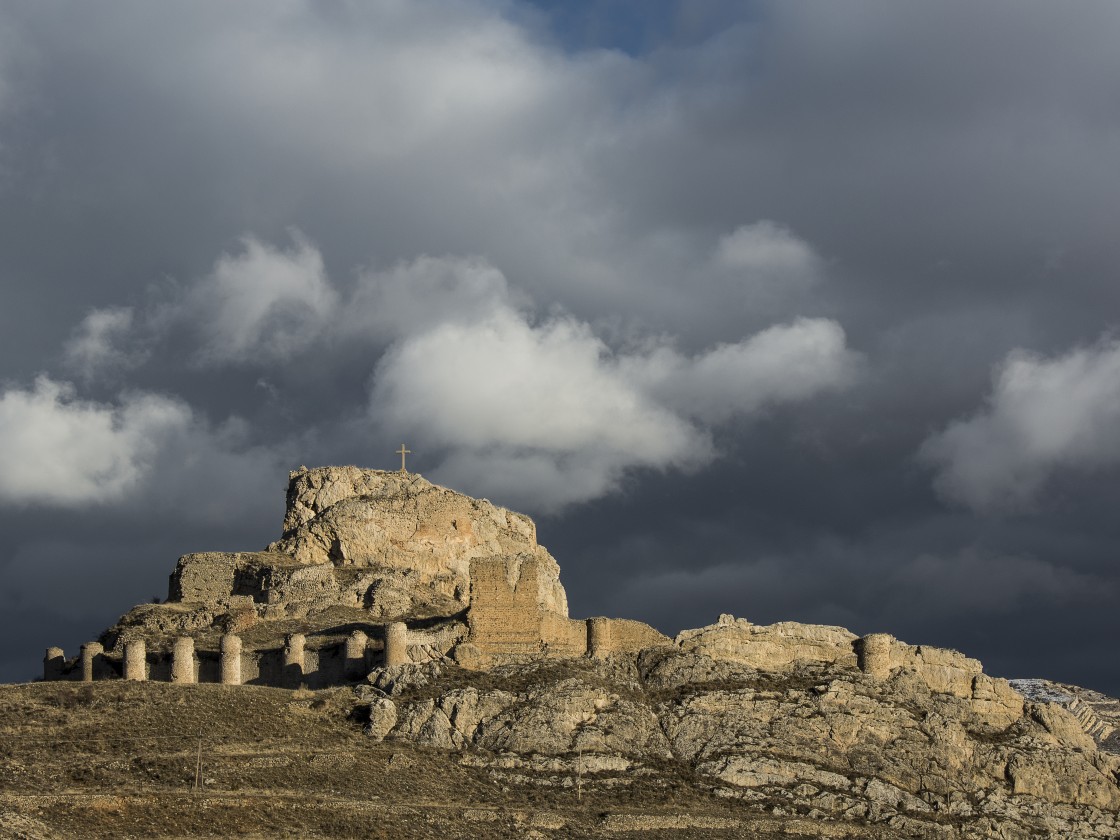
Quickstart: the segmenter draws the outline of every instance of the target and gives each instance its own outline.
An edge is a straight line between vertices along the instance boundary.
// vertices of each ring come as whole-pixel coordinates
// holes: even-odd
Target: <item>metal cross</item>
[[[398,450],[396,454],[401,454],[401,473],[406,472],[405,463],[405,457],[407,454],[411,454],[411,450],[406,449],[404,444],[402,442],[400,450]]]

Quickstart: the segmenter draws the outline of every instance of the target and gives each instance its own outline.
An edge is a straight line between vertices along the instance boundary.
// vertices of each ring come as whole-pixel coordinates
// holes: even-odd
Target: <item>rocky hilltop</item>
[[[219,650],[222,634],[236,633],[248,652],[281,651],[295,632],[303,635],[312,650],[326,650],[354,632],[365,634],[371,655],[384,648],[380,637],[391,622],[408,622],[413,633],[411,654],[421,659],[445,654],[471,635],[467,617],[472,600],[495,574],[532,600],[525,609],[563,625],[569,611],[557,561],[537,542],[535,523],[528,517],[436,485],[416,474],[340,467],[295,470],[290,476],[282,537],[259,552],[211,552],[183,555],[171,575],[167,601],[135,607],[103,635],[104,664],[121,657],[128,642],[145,641],[147,657],[159,650],[171,651],[175,639],[189,635],[199,651]],[[324,685],[337,679],[325,667],[307,681]],[[244,681],[270,682],[268,676],[259,674]],[[473,646],[463,651],[479,658],[482,653]]]
[[[845,833],[857,826],[887,828],[889,837],[942,838],[1114,838],[1120,835],[1120,756],[1112,750],[1112,728],[1071,687],[1050,697],[1027,698],[1005,681],[984,675],[978,662],[952,651],[906,645],[886,637],[887,665],[880,670],[860,666],[866,654],[856,637],[841,628],[786,623],[762,627],[724,615],[717,624],[681,633],[672,644],[575,664],[532,663],[496,669],[482,682],[448,664],[375,669],[359,697],[368,707],[368,731],[373,738],[415,742],[462,753],[462,762],[485,768],[502,784],[564,785],[579,761],[597,785],[628,785],[637,775],[662,773],[666,762],[676,764],[720,798],[738,802],[748,810],[818,822],[821,836],[865,836]]]
[[[566,594],[559,580],[559,565],[537,541],[535,523],[528,517],[437,486],[416,474],[364,470],[354,467],[332,467],[313,470],[299,470],[291,476],[282,539],[270,545],[267,551],[285,555],[302,565],[363,569],[357,588],[362,591],[361,605],[380,618],[420,614],[447,615],[466,609],[470,602],[470,562],[498,557],[508,564],[508,575],[518,578],[526,560],[536,560],[539,608],[567,616]]]
[[[137,682],[169,682],[163,689],[199,699],[208,692],[333,690],[334,725],[369,744],[424,750],[506,795],[555,803],[576,785],[578,796],[629,807],[591,819],[579,806],[534,826],[534,836],[670,836],[693,829],[712,836],[786,836],[902,838],[1115,838],[1120,836],[1120,791],[1116,701],[1080,689],[1033,680],[1014,684],[985,674],[980,662],[955,651],[905,643],[883,633],[860,637],[842,628],[785,622],[764,627],[727,614],[711,625],[668,637],[639,622],[602,618],[570,619],[556,561],[538,543],[531,519],[405,474],[330,467],[292,472],[282,535],[263,552],[192,554],[180,559],[171,577],[169,602],[136,607],[73,660],[50,648],[45,664],[48,680],[86,680],[91,690]],[[226,792],[264,784],[244,771],[228,771]],[[677,812],[629,806],[670,794],[679,803]]]

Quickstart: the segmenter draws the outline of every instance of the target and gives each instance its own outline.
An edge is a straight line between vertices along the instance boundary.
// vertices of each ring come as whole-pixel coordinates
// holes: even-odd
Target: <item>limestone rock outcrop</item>
[[[763,628],[725,617],[719,624],[682,634],[674,645],[652,647],[639,654],[508,666],[492,671],[485,686],[449,664],[407,668],[372,682],[386,691],[369,702],[370,735],[463,752],[463,763],[486,768],[498,784],[569,785],[579,772],[588,786],[625,787],[636,774],[657,774],[670,764],[707,781],[715,795],[755,810],[835,824],[840,837],[844,826],[881,826],[889,836],[915,838],[1070,838],[1112,840],[1120,829],[1120,757],[1099,750],[1071,712],[1056,703],[1028,702],[1004,681],[978,673],[981,690],[962,696],[947,690],[938,670],[953,652],[938,657],[927,647],[928,680],[910,663],[894,668],[885,680],[858,669],[853,658],[834,656],[819,648],[831,639],[843,651],[846,631],[787,623]]]
[[[370,599],[376,604],[390,590],[398,597],[403,593],[422,608],[424,599],[465,609],[470,604],[470,569],[472,561],[497,558],[504,561],[511,584],[518,580],[525,560],[535,560],[531,567],[538,578],[538,608],[567,617],[568,607],[556,560],[537,542],[535,523],[528,517],[432,484],[416,474],[365,470],[354,467],[326,467],[292,473],[282,539],[270,545],[268,551],[286,555],[299,565],[328,565],[375,570],[380,584]]]
[[[438,486],[416,474],[345,467],[325,467],[291,472],[281,538],[260,552],[199,552],[181,556],[170,578],[168,601],[134,607],[102,639],[114,651],[131,639],[145,639],[152,650],[170,649],[177,637],[189,634],[203,648],[216,650],[221,633],[239,632],[250,649],[282,648],[289,633],[302,632],[312,647],[339,643],[342,634],[357,628],[378,640],[377,629],[395,621],[426,622],[422,635],[439,655],[445,654],[469,633],[465,615],[481,585],[488,595],[498,582],[518,595],[528,646],[530,651],[543,646],[549,633],[581,654],[586,644],[584,625],[567,619],[568,604],[555,559],[537,542],[535,525],[529,517]],[[503,611],[480,611],[476,623]],[[443,621],[442,629],[432,630],[432,621]]]
[[[856,666],[856,656],[853,645],[857,638],[852,632],[840,627],[783,622],[765,626],[754,625],[747,620],[724,614],[716,624],[697,629],[682,631],[676,641],[681,650],[705,655],[713,658],[771,670],[784,670],[797,663],[814,662]]]
[[[1094,739],[1113,753],[1120,755],[1120,700],[1082,687],[1040,679],[1019,679],[1010,681],[1015,690],[1031,701],[1046,703],[1056,703],[1074,715],[1083,730]]]
[[[201,683],[222,679],[226,637],[236,635],[240,642],[239,679],[252,684],[322,687],[361,680],[372,665],[419,663],[450,657],[475,670],[528,659],[600,656],[670,643],[668,638],[642,622],[611,618],[571,619],[556,560],[538,542],[531,518],[438,486],[415,474],[325,466],[290,473],[282,537],[260,552],[199,552],[181,556],[170,578],[168,601],[136,606],[100,637],[104,650],[80,670],[96,679],[112,678],[123,670],[125,647],[144,643],[145,675],[158,681],[193,672]],[[43,668],[48,679],[75,679],[80,664],[57,650]],[[174,652],[189,642],[194,653],[176,663]]]

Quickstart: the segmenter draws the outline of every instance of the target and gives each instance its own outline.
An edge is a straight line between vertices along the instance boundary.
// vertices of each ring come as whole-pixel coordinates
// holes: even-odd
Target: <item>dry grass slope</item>
[[[623,837],[722,838],[886,837],[871,829],[757,815],[712,795],[711,789],[671,766],[624,786],[597,786],[593,778],[584,779],[579,801],[571,779],[554,786],[510,784],[454,754],[403,743],[373,743],[354,714],[354,695],[348,688],[314,692],[243,686],[106,682],[90,684],[44,683],[0,687],[0,838],[110,838],[155,837],[426,838]],[[202,732],[202,791],[193,790]]]

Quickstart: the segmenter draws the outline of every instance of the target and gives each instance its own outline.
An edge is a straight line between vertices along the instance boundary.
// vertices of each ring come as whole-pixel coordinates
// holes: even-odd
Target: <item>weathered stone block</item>
[[[408,630],[404,622],[393,622],[386,626],[385,635],[384,663],[386,667],[390,667],[402,665],[408,663]]]
[[[126,642],[124,649],[123,676],[126,681],[145,681],[147,677],[146,646],[144,640],[138,639]]]
[[[240,685],[242,681],[241,666],[242,640],[238,636],[231,634],[222,636],[220,644],[220,683],[228,685]]]
[[[58,680],[62,678],[65,662],[65,655],[63,649],[59,647],[50,647],[46,649],[43,664],[44,668],[43,677],[45,681]]]
[[[81,678],[83,682],[89,682],[93,681],[104,654],[104,649],[102,644],[98,642],[91,642],[82,645],[80,655]]]
[[[192,684],[197,681],[196,672],[195,651],[194,640],[190,637],[182,636],[175,639],[172,654],[172,667],[171,678],[173,683],[182,684]]]

